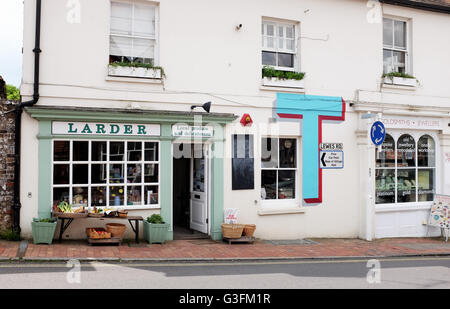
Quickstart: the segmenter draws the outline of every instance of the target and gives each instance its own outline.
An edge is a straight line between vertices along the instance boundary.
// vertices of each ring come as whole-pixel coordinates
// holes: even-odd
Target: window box
[[[141,78],[156,79],[162,79],[162,69],[158,68],[131,67],[121,66],[108,65],[108,76],[125,77]]]
[[[267,77],[263,77],[262,84],[263,86],[272,87],[278,87],[295,88],[299,88],[303,89],[304,87],[304,80],[285,79],[281,79],[272,77],[272,78]]]
[[[394,77],[384,77],[383,79],[383,83],[389,85],[395,85],[412,87],[416,87],[417,85],[417,80],[414,78]]]

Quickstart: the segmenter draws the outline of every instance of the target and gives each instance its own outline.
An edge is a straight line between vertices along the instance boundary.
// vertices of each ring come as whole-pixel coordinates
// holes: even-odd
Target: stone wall
[[[14,142],[15,120],[15,113],[13,112],[17,104],[18,103],[2,100],[0,100],[0,230],[4,230],[12,227],[13,220],[12,215],[14,184]]]

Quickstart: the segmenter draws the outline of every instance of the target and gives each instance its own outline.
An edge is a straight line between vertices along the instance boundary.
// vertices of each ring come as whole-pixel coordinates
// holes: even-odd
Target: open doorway
[[[207,183],[208,164],[203,145],[199,144],[184,144],[175,143],[174,146],[172,187],[173,217],[174,239],[189,239],[208,238],[208,187]]]

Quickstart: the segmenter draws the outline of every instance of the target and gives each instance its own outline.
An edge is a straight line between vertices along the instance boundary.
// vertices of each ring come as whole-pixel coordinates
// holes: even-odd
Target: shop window
[[[290,138],[262,138],[261,161],[261,196],[263,200],[267,200],[296,199],[297,158],[297,140]]]
[[[399,137],[396,142],[392,136],[387,134],[384,142],[379,149],[376,149],[376,204],[386,204],[420,202],[433,201],[436,186],[435,181],[436,177],[435,173],[436,165],[435,153],[436,149],[434,139],[428,135],[422,135],[417,141],[411,134],[404,134]]]
[[[98,207],[109,206],[135,206],[158,207],[159,203],[158,193],[159,189],[159,142],[123,141],[53,141],[53,181],[52,189],[53,203],[58,204],[62,201],[67,201],[75,207],[84,206],[94,206]]]

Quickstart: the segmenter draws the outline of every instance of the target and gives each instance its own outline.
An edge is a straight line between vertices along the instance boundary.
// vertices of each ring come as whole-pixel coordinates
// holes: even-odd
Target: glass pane
[[[285,48],[284,43],[285,40],[283,38],[279,38],[278,41],[278,47],[279,49],[283,49]]]
[[[294,39],[294,35],[295,31],[294,30],[295,26],[288,26],[290,27],[286,27],[286,37],[292,39]]]
[[[434,201],[435,185],[434,169],[419,169],[418,172],[418,201]]]
[[[386,73],[390,73],[394,71],[393,64],[393,52],[390,50],[383,49],[383,72]]]
[[[61,202],[65,201],[65,202],[69,203],[69,188],[53,188],[53,204],[54,206],[58,206]]]
[[[275,32],[275,28],[274,25],[268,24],[267,25],[267,35],[270,36],[274,36]]]
[[[54,165],[53,176],[53,184],[69,184],[70,179],[69,176],[69,164],[56,164]]]
[[[413,137],[407,134],[401,135],[397,142],[397,167],[412,167],[416,166],[415,161],[415,141]]]
[[[280,139],[279,141],[280,147],[280,151],[279,160],[280,168],[296,168],[296,139]]]
[[[127,164],[127,182],[130,183],[141,183],[142,181],[142,164]]]
[[[383,21],[383,45],[387,47],[393,47],[393,20],[384,18]]]
[[[142,186],[131,186],[127,187],[127,205],[133,206],[134,205],[142,205]]]
[[[205,167],[204,169],[205,159],[203,158],[193,158],[193,191],[200,192],[204,192],[205,180]]]
[[[158,150],[159,145],[158,142],[145,142],[145,161],[159,161]]]
[[[159,190],[158,186],[144,186],[144,190],[145,204],[148,205],[152,205],[159,204],[158,194]]]
[[[376,182],[376,203],[379,204],[391,203],[395,203],[395,170],[387,169],[380,169],[376,171],[376,176],[375,174]]]
[[[283,67],[288,67],[292,68],[294,65],[294,56],[293,54],[279,53],[278,54],[278,66]]]
[[[124,204],[124,187],[122,186],[111,186],[109,189],[109,206],[123,206]]]
[[[385,140],[381,146],[381,151],[378,151],[378,147],[374,148],[376,149],[376,167],[395,167],[395,142],[393,138],[388,134],[386,134]]]
[[[277,177],[276,179],[277,173],[277,171],[273,170],[262,170],[261,187],[261,198],[264,200],[276,199],[277,198],[276,185]]]
[[[265,65],[276,66],[276,54],[275,52],[271,52],[263,51],[262,54],[262,64]]]
[[[415,181],[416,177],[416,173],[415,169],[402,169],[397,171],[397,203],[413,202],[417,201],[416,200],[416,183]]]
[[[88,200],[88,188],[86,187],[74,187],[72,192],[73,196],[72,201],[72,205],[75,207],[87,206]]]
[[[97,184],[106,183],[107,173],[106,174],[107,169],[106,164],[92,164],[91,169],[91,183],[93,184]]]
[[[70,159],[70,142],[68,141],[54,141],[54,161],[69,161]]]
[[[282,38],[283,36],[284,38],[284,27],[282,26],[278,26],[278,36]]]
[[[158,175],[158,164],[145,164],[144,167],[144,171],[145,171],[144,175],[144,179],[145,183],[157,183],[159,182]]]
[[[110,169],[109,178],[110,178],[109,182],[112,183],[123,183],[124,181],[124,172],[123,174],[124,169],[124,165],[122,164],[112,164],[110,165]]]
[[[106,194],[107,190],[106,187],[91,187],[91,206],[106,206]]]
[[[294,199],[295,197],[295,171],[278,170],[278,199]]]
[[[127,160],[130,161],[141,161],[142,159],[142,142],[128,142],[127,145]]]
[[[107,143],[105,142],[92,142],[92,146],[91,144],[92,150],[92,156],[91,160],[94,161],[106,161],[107,159]]]
[[[145,5],[141,5],[135,4],[134,20],[133,29],[134,35],[141,36],[151,36],[155,34],[155,25],[154,27],[155,19],[155,9],[153,6]]]
[[[124,142],[110,142],[110,161],[124,161]]]
[[[286,49],[294,52],[295,50],[295,40],[288,40],[290,39],[286,40]]]
[[[278,166],[278,139],[274,138],[262,138],[261,153],[261,167],[264,168],[277,168]]]
[[[405,52],[401,52],[395,51],[393,53],[393,67],[395,72],[405,73],[405,67],[406,69],[405,62]]]
[[[88,161],[88,157],[89,151],[88,152],[89,142],[87,141],[73,141],[73,161]]]
[[[124,3],[116,2],[111,2],[111,32],[119,34],[126,34],[131,35],[132,29],[132,5]]]
[[[406,22],[398,21],[394,21],[394,44],[396,48],[406,49]]]
[[[88,184],[88,165],[86,164],[74,164],[73,167],[73,184]]]
[[[421,167],[434,167],[435,165],[435,143],[432,137],[428,135],[424,135],[419,139],[418,144],[418,166]]]

